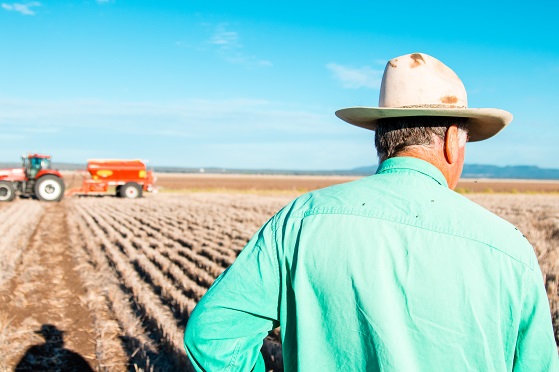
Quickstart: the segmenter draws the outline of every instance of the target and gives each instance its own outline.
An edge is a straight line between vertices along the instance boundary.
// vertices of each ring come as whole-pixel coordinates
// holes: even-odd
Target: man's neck
[[[395,157],[411,157],[423,160],[431,164],[441,171],[447,182],[450,188],[455,188],[452,186],[455,182],[452,176],[452,167],[446,160],[442,154],[440,155],[435,152],[434,149],[427,148],[423,146],[412,146],[414,147],[409,147],[395,155]]]

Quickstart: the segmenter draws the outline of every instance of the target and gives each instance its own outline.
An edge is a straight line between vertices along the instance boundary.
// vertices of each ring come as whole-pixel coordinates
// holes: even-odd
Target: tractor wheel
[[[42,201],[59,201],[63,198],[65,186],[63,180],[56,176],[50,175],[46,175],[37,180],[34,187],[34,193],[37,198]]]
[[[123,185],[122,185],[119,192],[121,197],[125,198],[132,199],[138,198],[142,196],[142,187],[138,184],[134,182],[130,182]]]
[[[116,185],[116,190],[115,190],[117,198],[118,197],[122,197],[121,193],[122,185],[118,185],[117,187]]]
[[[11,201],[15,198],[16,194],[11,182],[1,181],[0,182],[0,202],[4,202]]]

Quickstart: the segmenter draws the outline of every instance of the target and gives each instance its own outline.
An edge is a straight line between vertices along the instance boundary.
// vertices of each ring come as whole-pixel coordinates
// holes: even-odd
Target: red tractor
[[[22,157],[23,164],[22,168],[4,169],[0,169],[0,202],[11,201],[18,195],[25,197],[33,197],[43,201],[60,201],[64,195],[65,185],[61,174],[59,171],[51,169],[51,155],[31,154]]]

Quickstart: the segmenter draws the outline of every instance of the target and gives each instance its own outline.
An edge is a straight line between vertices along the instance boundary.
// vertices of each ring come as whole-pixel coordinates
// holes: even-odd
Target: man
[[[219,277],[191,314],[185,336],[186,349],[195,369],[208,371],[229,370],[234,371],[265,370],[259,351],[263,339],[270,330],[280,325],[285,371],[559,371],[559,363],[542,276],[532,247],[518,229],[453,191],[463,169],[465,143],[488,139],[510,123],[513,115],[501,109],[468,109],[465,87],[454,72],[438,60],[425,54],[415,53],[388,61],[382,81],[378,108],[350,108],[337,111],[337,116],[350,123],[375,131],[375,142],[381,163],[375,175],[352,182],[323,189],[299,197],[269,220],[248,244],[231,267]]]

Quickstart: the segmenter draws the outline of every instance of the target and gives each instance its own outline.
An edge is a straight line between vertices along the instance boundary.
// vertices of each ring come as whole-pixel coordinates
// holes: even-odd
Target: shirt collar
[[[421,159],[410,157],[393,157],[382,162],[377,169],[376,174],[389,173],[396,173],[400,171],[414,171],[431,178],[442,186],[448,187],[448,183],[440,170],[430,163]]]

